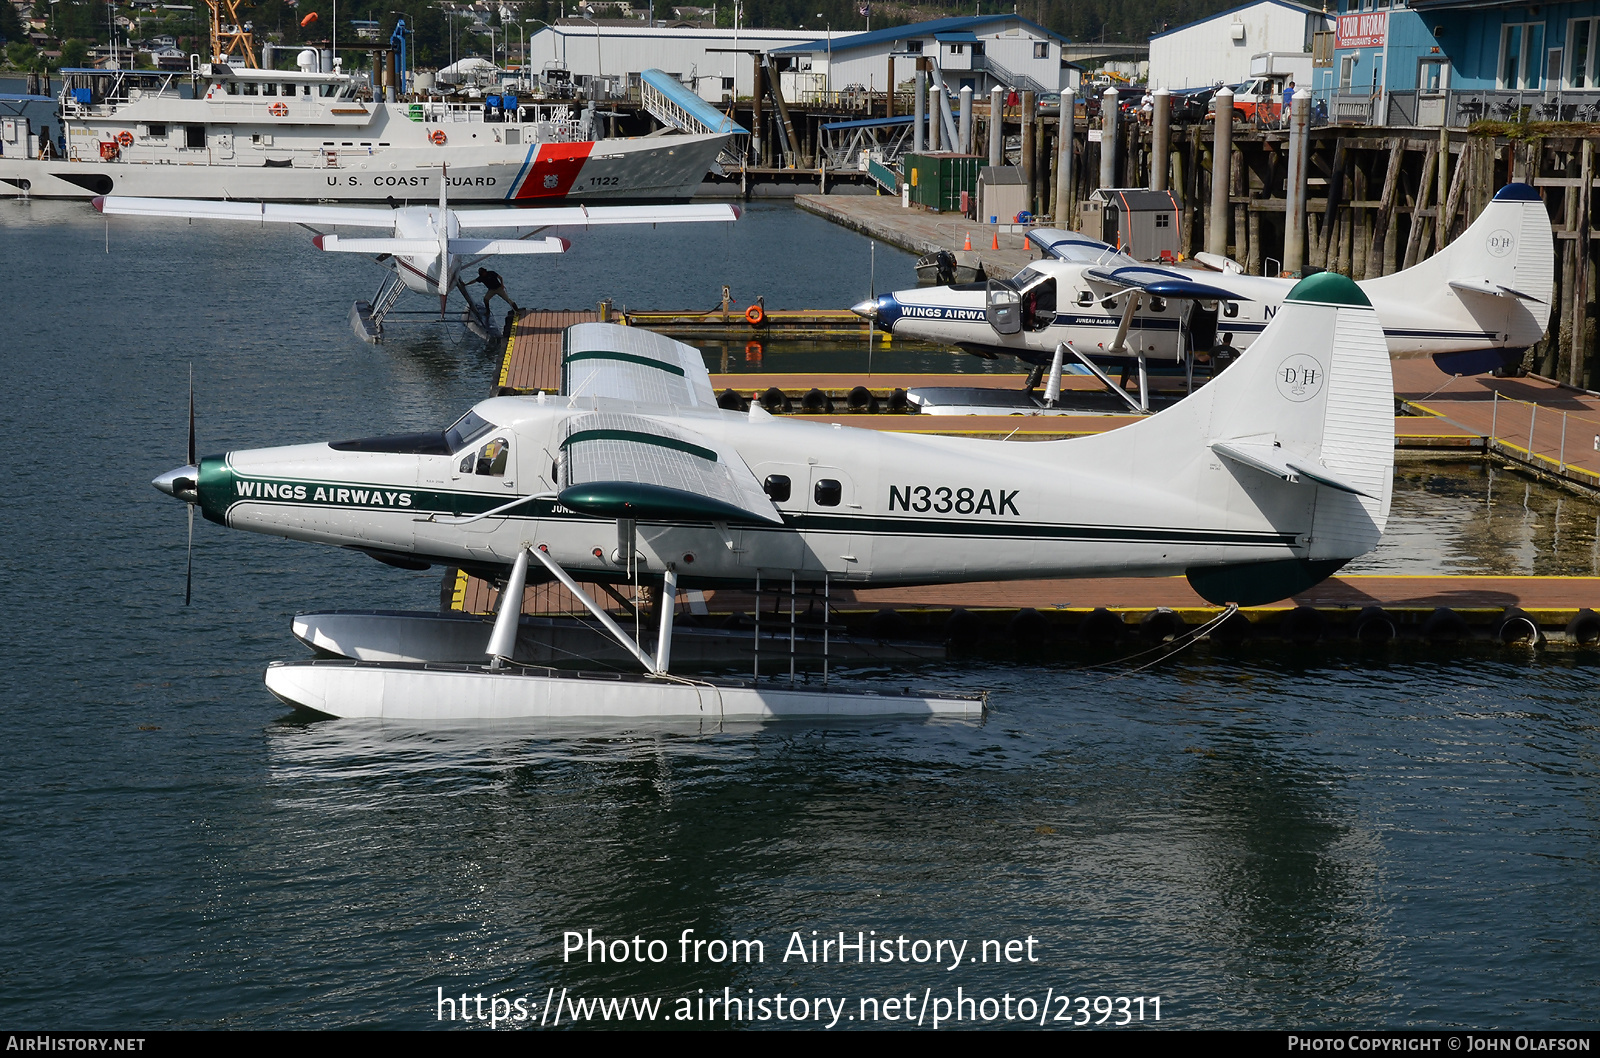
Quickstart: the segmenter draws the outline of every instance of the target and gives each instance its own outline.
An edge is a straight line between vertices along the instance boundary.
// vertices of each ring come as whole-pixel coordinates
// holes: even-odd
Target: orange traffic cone
[[[966,235],[963,250],[969,251],[972,249],[970,235],[970,231]]]
[[[991,249],[996,250],[1000,249],[998,242],[998,230],[996,229],[993,238]]]

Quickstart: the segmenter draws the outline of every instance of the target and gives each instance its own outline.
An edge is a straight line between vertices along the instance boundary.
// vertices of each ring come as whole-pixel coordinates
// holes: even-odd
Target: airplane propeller
[[[188,510],[188,530],[186,552],[185,606],[189,605],[192,597],[192,554],[194,519],[194,510],[199,500],[198,490],[199,462],[197,451],[196,425],[192,371],[192,364],[190,370],[187,448],[186,452],[188,464],[160,475],[152,481],[152,485],[165,494],[186,503]]]
[[[188,412],[187,465],[198,468],[198,464],[192,364],[190,364]],[[192,553],[195,505],[187,502],[186,582],[185,587],[185,606],[190,605],[192,593]],[[198,472],[196,478],[196,495],[197,493]]]

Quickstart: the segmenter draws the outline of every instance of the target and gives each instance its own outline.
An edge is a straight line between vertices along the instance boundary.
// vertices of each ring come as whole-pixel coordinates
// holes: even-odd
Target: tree
[[[71,68],[83,67],[88,57],[88,45],[80,39],[71,38],[62,43],[60,61],[62,67]]]

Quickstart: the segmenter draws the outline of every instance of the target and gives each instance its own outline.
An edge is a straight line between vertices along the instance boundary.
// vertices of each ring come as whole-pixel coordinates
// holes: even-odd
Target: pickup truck
[[[1252,121],[1259,125],[1277,124],[1280,120],[1285,77],[1267,75],[1252,78],[1237,85],[1230,86],[1233,93],[1233,117],[1235,121]],[[1209,109],[1214,115],[1215,105],[1214,99]]]

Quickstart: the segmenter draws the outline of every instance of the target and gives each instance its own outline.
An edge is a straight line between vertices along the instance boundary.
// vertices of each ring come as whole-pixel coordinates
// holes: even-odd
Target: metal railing
[[[1593,415],[1561,410],[1557,421],[1555,410],[1533,402],[1503,396],[1495,389],[1492,401],[1491,424],[1486,442],[1488,449],[1511,457],[1540,470],[1600,488],[1600,413]],[[1576,463],[1578,458],[1595,465],[1596,469]],[[1539,413],[1542,409],[1545,413],[1542,422]]]

